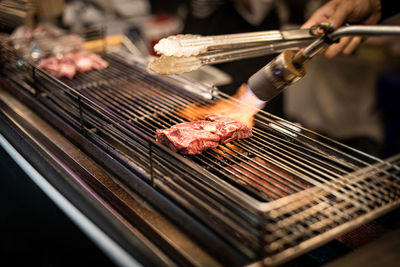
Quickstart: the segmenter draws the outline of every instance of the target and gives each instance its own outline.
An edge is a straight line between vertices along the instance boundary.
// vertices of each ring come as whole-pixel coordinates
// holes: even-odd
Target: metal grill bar
[[[257,185],[262,187],[263,185],[261,184],[257,181],[247,175],[243,171],[239,170],[236,171],[241,174],[242,178],[235,173],[231,171],[229,173],[234,176],[234,177],[243,181],[243,175],[249,180],[256,184]],[[325,173],[327,169],[321,168],[320,166],[320,170],[314,169],[312,169],[312,172],[308,172],[305,174],[313,175],[313,173],[317,172],[317,173],[321,174]],[[157,127],[168,127],[171,125],[166,125],[158,122],[161,122],[159,121],[155,121],[155,123],[159,123]],[[278,197],[282,197],[283,195],[274,190],[271,190],[273,194]],[[121,106],[121,103],[118,103],[111,100],[111,102],[112,106],[116,105],[117,106]],[[223,167],[223,165],[219,164],[214,161],[213,166]],[[292,156],[291,160],[292,160],[298,156],[294,155],[290,155]],[[160,111],[160,115],[161,114],[165,113],[165,109]],[[305,163],[301,162],[298,161],[294,163],[301,163],[297,165],[300,165]],[[225,160],[232,160],[231,158],[227,158],[223,156]],[[173,124],[178,122],[176,120],[172,120]],[[312,164],[312,162],[307,162],[306,160],[305,164]],[[278,189],[285,191],[287,191],[283,188],[281,187]],[[219,153],[215,154],[214,152],[214,156],[217,156],[222,153]],[[329,180],[333,178],[332,176],[328,176]],[[148,127],[145,128],[148,129],[151,133],[151,129]],[[259,177],[260,177],[260,175],[256,173],[255,175]],[[249,169],[245,167],[245,170],[249,171]],[[318,176],[314,175],[314,178],[318,178]],[[322,180],[322,182],[326,182],[326,180]],[[271,184],[268,180],[267,183]],[[267,191],[269,190],[264,186]],[[115,99],[119,99],[117,96]],[[282,161],[282,158],[280,158],[280,161]],[[275,149],[275,154],[277,154]],[[205,162],[203,159],[203,163]],[[319,167],[318,165],[315,166]],[[104,99],[103,96],[102,99]]]
[[[243,248],[243,252],[247,254],[250,257],[254,257],[254,252],[251,251],[258,251],[258,248],[254,248],[254,246],[259,246],[259,244],[251,242],[251,240],[247,240],[247,242],[244,238],[246,237],[241,237],[240,241],[234,241],[236,242],[231,241],[234,243],[239,247],[243,246],[242,243],[248,244],[248,246],[252,247],[252,250],[247,249]],[[92,116],[89,111],[88,113],[89,105],[88,107],[85,103],[86,109],[85,114],[85,118],[90,118],[89,120],[92,124],[94,119],[90,116]],[[220,205],[219,206],[216,210],[220,210],[223,208],[229,207],[229,203],[228,205],[226,201],[225,202],[221,202],[225,204],[224,206]],[[244,227],[238,228],[238,226],[237,225],[233,232],[240,233],[239,229],[249,229],[248,227]],[[60,101],[60,99],[64,99],[59,95],[55,95],[54,99],[58,99],[55,101]],[[224,225],[227,225],[229,221],[224,221]],[[227,239],[233,239],[228,234]],[[105,112],[107,109],[102,108],[101,110]],[[158,180],[162,181],[165,176],[163,176],[163,177]],[[254,218],[250,221],[257,222]],[[115,115],[118,119],[121,115]],[[239,210],[236,208],[234,208],[235,211]],[[232,230],[228,230],[230,231],[225,231],[228,232],[232,232]],[[209,203],[205,206],[209,207]],[[64,108],[68,109],[68,106]],[[49,93],[49,97],[51,97],[50,95]],[[70,102],[72,101],[68,101],[66,102]],[[159,164],[159,166],[163,166],[161,165]],[[118,136],[121,137],[122,135]],[[99,119],[94,120],[95,121]],[[250,215],[245,215],[248,216]]]
[[[99,91],[95,90],[97,91],[93,92],[99,96],[95,98],[101,98],[104,105],[104,100],[110,103],[111,107],[115,106],[119,106],[118,112],[127,116],[131,115],[127,110],[132,103],[127,104],[120,100],[124,98],[120,93],[118,96],[111,98],[107,91],[103,91],[104,95],[100,95]],[[160,117],[164,116],[164,114],[160,114],[148,107],[152,112],[154,114],[160,115],[158,119],[159,120],[155,120],[150,117],[149,119],[151,123],[146,121],[141,125],[148,131],[149,135],[154,132],[155,128],[170,127],[160,120]],[[235,163],[240,163],[242,160],[235,155],[231,154],[232,157],[227,157],[223,156],[224,159],[237,162]],[[215,152],[209,152],[208,155],[213,155],[211,158],[216,159],[218,155],[222,155],[225,153],[219,153],[215,154]],[[246,178],[251,180],[257,183],[252,177],[248,176]],[[143,117],[145,114],[139,111],[139,116]],[[174,125],[177,121],[173,119],[170,119]],[[284,196],[276,192],[273,192],[280,197]],[[239,170],[241,174],[246,176],[246,174]],[[253,172],[245,167],[244,168],[248,171]],[[285,191],[284,187],[279,189]],[[259,174],[255,173],[256,176],[259,176]],[[112,99],[120,99],[116,101]],[[91,95],[91,92],[86,94]],[[216,165],[221,166],[220,163]],[[240,177],[236,175],[239,180]],[[137,105],[134,107],[137,109]],[[166,111],[162,111],[163,113]],[[261,185],[263,184],[258,184]]]
[[[299,200],[304,197],[309,199],[301,201],[307,206],[295,213],[293,211],[289,216],[285,216],[284,210],[299,210],[299,203],[293,202],[287,204],[283,204],[278,208],[273,211],[282,210],[273,216],[276,219],[283,218],[275,224],[267,224],[269,235],[266,240],[269,245],[264,248],[269,252],[275,255],[277,251],[283,251],[285,246],[289,245],[305,235],[312,236],[315,231],[321,233],[328,232],[338,226],[346,223],[351,224],[352,220],[378,212],[379,208],[391,203],[395,203],[399,204],[399,187],[400,179],[397,177],[400,172],[399,166],[400,160],[400,155],[387,160],[385,163],[380,163],[360,170],[338,179],[347,181],[347,184],[361,184],[365,182],[379,184],[390,176],[386,173],[389,171],[395,175],[391,176],[391,183],[386,185],[386,194],[376,194],[376,192],[365,193],[363,198],[367,201],[363,205],[355,206],[343,199],[342,194],[335,194],[339,191],[343,192],[347,191],[351,192],[351,189],[344,187],[336,188],[337,180],[326,183],[323,189],[319,188],[317,192],[313,192],[308,196],[298,196]],[[334,203],[322,202],[326,204],[310,205],[314,200],[319,198],[323,195],[332,196],[333,193],[338,197],[330,199]],[[307,225],[300,231],[295,227],[301,225]],[[337,209],[342,210],[347,212],[337,213]],[[347,214],[347,217],[342,216]]]
[[[125,114],[126,116],[133,115],[127,110],[132,103],[127,104],[124,100],[124,96],[120,94],[117,96],[111,96],[106,92],[108,91],[103,91],[104,95],[100,95],[98,92],[100,91],[95,91],[94,93],[98,95],[96,98],[100,98],[109,102],[110,102],[111,106],[116,106],[121,107],[118,111],[121,113]],[[158,121],[154,121],[150,116],[150,120],[159,127],[169,127],[167,126],[162,124]],[[146,116],[142,112],[138,112],[141,117]],[[275,193],[280,197],[284,195],[282,195],[276,192]],[[155,131],[150,129],[149,128],[150,132],[154,132]],[[284,191],[286,190],[283,188],[279,188]],[[118,99],[117,102],[112,99]],[[247,177],[250,179],[254,181],[251,177]],[[139,108],[135,105],[135,109]],[[86,94],[91,96],[91,93]],[[144,127],[148,128],[145,124]],[[250,171],[247,167],[246,170]],[[237,158],[234,154],[233,156]],[[244,174],[243,172],[240,173]],[[238,178],[240,179],[239,175]],[[290,192],[285,192],[288,193]]]
[[[164,127],[168,127],[171,125],[166,125],[160,124],[162,125],[158,124],[160,125],[156,127],[161,127],[159,126]],[[170,124],[173,124],[178,122],[182,122],[180,121],[173,120],[173,123]],[[160,112],[165,113],[165,108],[164,111],[160,111]],[[169,111],[170,109],[172,107],[169,107]]]

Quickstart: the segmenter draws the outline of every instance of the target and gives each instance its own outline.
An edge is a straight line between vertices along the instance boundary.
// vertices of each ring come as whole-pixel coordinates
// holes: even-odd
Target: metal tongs
[[[315,55],[326,46],[335,42],[341,37],[346,36],[358,36],[395,35],[400,35],[400,26],[347,26],[334,30],[332,26],[326,23],[322,23],[307,29],[303,29],[283,31],[276,30],[272,31],[211,36],[189,35],[177,35],[162,39],[155,45],[154,49],[161,56],[153,60],[149,65],[150,69],[162,74],[175,74],[193,71],[204,65],[221,63],[282,52],[287,49],[298,50],[303,47],[306,47],[301,54],[297,54],[296,60],[300,62]]]
[[[177,35],[162,39],[154,46],[154,50],[161,56],[153,60],[149,65],[150,69],[162,74],[174,74],[187,72],[195,70],[204,65],[222,63],[271,54],[280,52],[286,49],[293,49],[305,46],[320,37],[320,33],[312,31],[309,29],[298,29],[294,30],[281,31],[277,30],[235,34],[209,36],[193,35],[189,34],[183,35]]]

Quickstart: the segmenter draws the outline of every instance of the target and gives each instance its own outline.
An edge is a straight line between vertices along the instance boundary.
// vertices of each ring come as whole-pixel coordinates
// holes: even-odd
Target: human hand
[[[335,29],[336,29],[345,23],[370,24],[377,24],[381,17],[381,0],[331,0],[314,12],[312,16],[303,24],[301,28],[309,28],[314,25],[323,22],[331,23]],[[332,58],[336,56],[341,52],[346,55],[351,54],[359,45],[362,41],[362,37],[342,37],[339,43],[333,44],[328,47],[324,53],[327,58]]]

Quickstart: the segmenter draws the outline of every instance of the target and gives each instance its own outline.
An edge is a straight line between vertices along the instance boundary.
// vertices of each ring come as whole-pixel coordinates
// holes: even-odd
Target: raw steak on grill
[[[171,150],[185,154],[193,155],[198,154],[207,149],[216,147],[220,144],[224,144],[231,141],[252,136],[251,128],[243,123],[225,116],[215,115],[209,115],[203,120],[192,122],[187,122],[175,125],[168,129],[157,129],[156,134],[156,140],[161,143],[168,145]]]
[[[231,118],[227,116],[219,115],[209,115],[204,118],[208,121],[211,121],[215,123],[216,129],[215,133],[220,137],[220,144],[225,144],[232,141],[239,139],[247,138],[252,136],[252,127],[249,126],[241,122]]]
[[[157,129],[156,133],[158,142],[163,143],[169,146],[171,150],[185,154],[189,154],[192,155],[197,154],[202,152],[200,151],[210,148],[214,148],[218,146],[220,140],[219,136],[209,131],[210,122],[206,121],[197,121],[193,122],[187,122],[175,125],[168,129],[162,129],[164,130]]]

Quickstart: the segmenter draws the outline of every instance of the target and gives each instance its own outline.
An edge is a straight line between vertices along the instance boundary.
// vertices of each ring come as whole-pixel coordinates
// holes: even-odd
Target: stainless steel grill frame
[[[234,142],[198,156],[182,156],[155,142],[155,129],[168,127],[185,120],[175,112],[193,103],[205,104],[213,102],[187,92],[148,72],[138,64],[128,64],[114,55],[103,54],[111,64],[108,69],[79,75],[73,80],[58,80],[37,68],[10,55],[10,61],[3,70],[16,83],[23,84],[29,94],[33,95],[69,124],[100,146],[115,159],[134,172],[140,174],[143,179],[194,217],[250,262],[259,261],[267,265],[279,264],[305,252],[399,205],[399,168],[400,156],[383,161],[345,146],[325,137],[264,112],[257,114],[253,138]],[[217,99],[234,100],[219,92]]]

